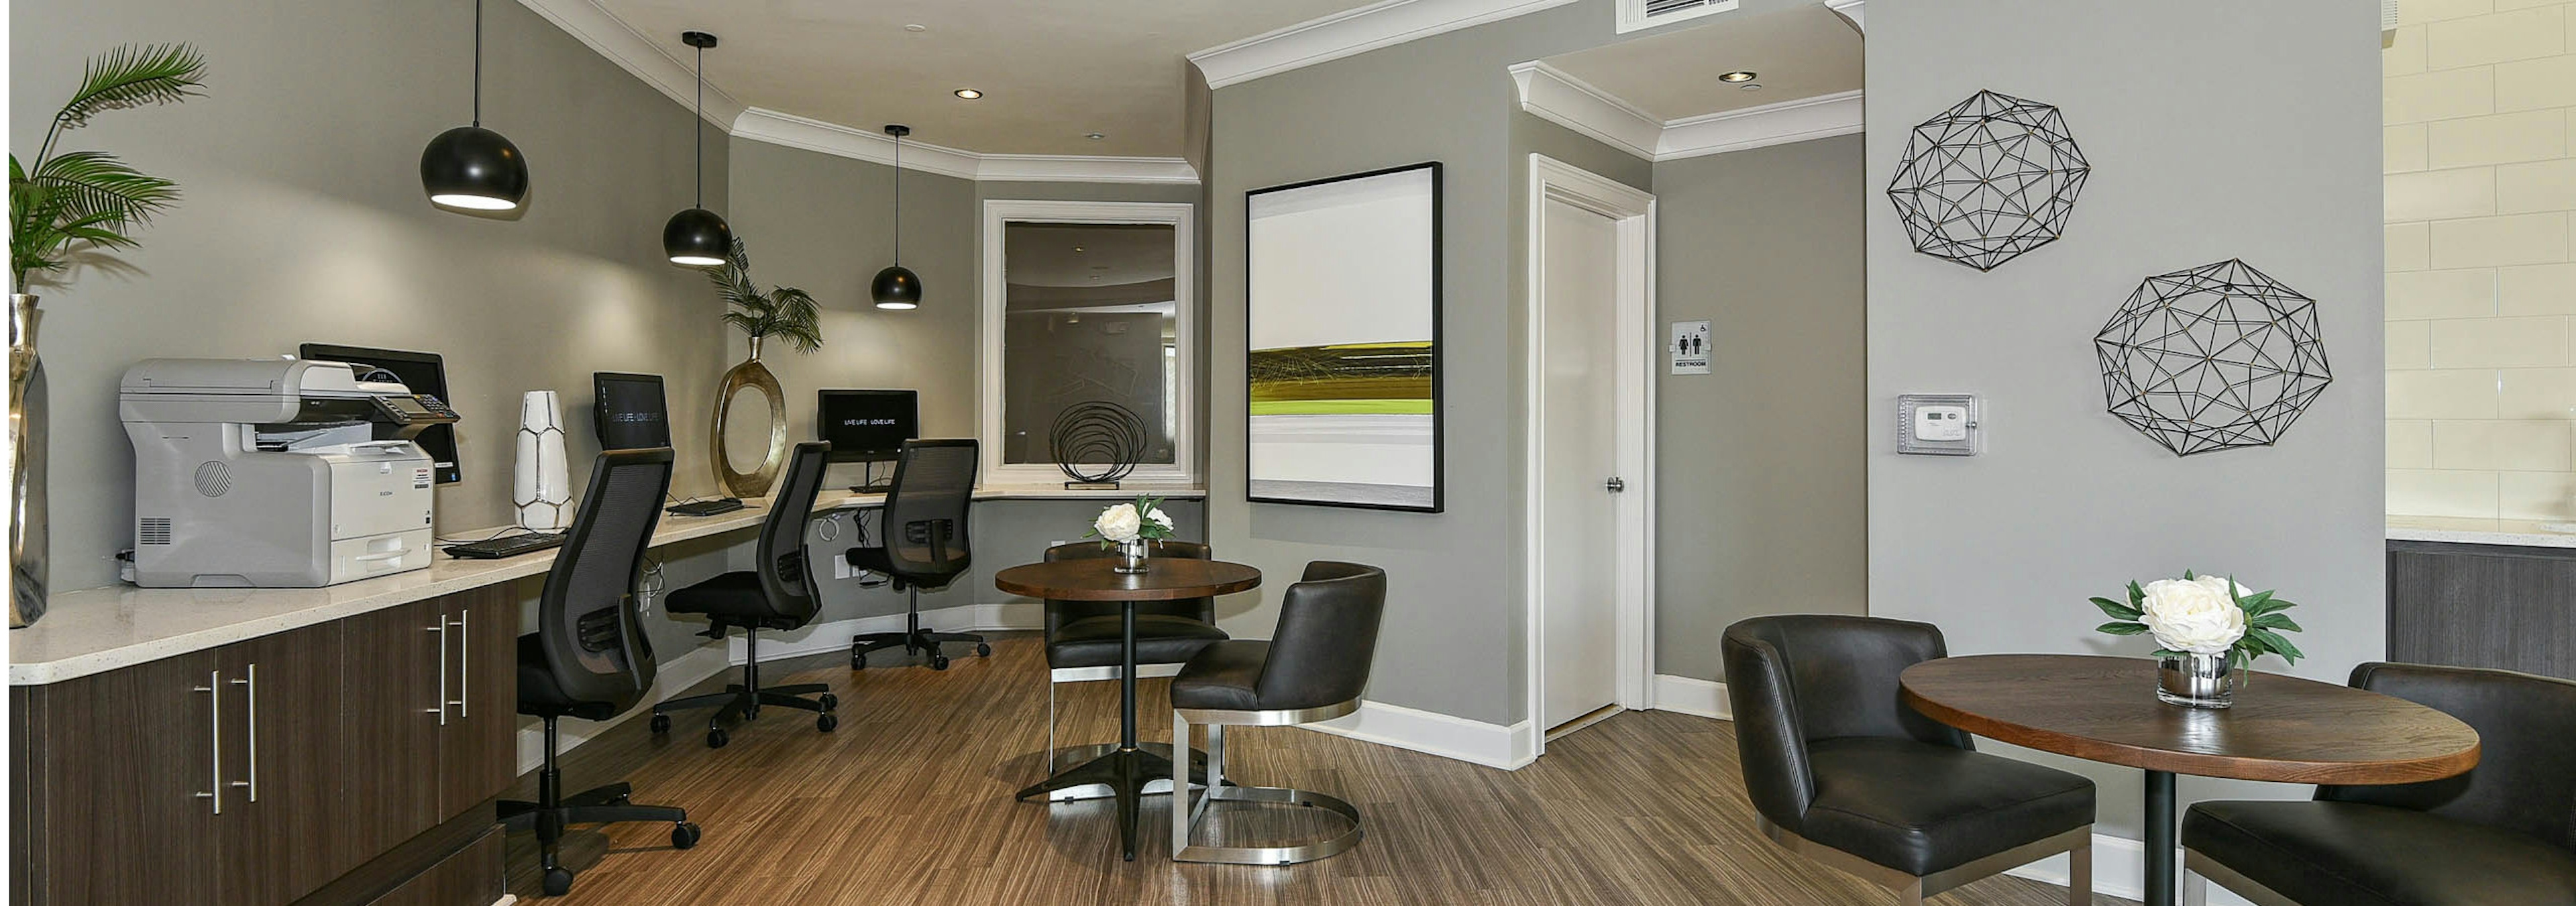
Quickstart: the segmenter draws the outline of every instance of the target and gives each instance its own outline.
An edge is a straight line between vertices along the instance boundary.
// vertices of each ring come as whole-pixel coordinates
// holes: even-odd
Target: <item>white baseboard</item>
[[[727,669],[726,650],[712,645],[702,645],[673,658],[659,663],[653,687],[645,693],[644,702],[655,702],[673,696]],[[559,745],[558,756],[632,717],[649,712],[649,707],[639,706],[606,721],[565,720],[558,724]],[[518,771],[523,774],[536,769],[543,763],[544,737],[541,723],[520,727],[517,740]]]
[[[1530,720],[1504,726],[1393,705],[1363,700],[1357,712],[1331,721],[1299,725],[1307,729],[1512,771],[1527,765],[1536,758],[1537,735]]]
[[[906,614],[894,613],[817,623],[789,632],[765,631],[760,636],[761,657],[767,661],[847,649],[854,634],[900,631],[906,627]],[[921,611],[921,624],[943,631],[975,632],[1043,629],[1044,620],[1043,602],[1032,600],[1008,602],[975,603]],[[741,665],[747,658],[747,639],[741,634],[728,636],[725,650],[728,664]]]
[[[1674,675],[1658,674],[1653,677],[1652,706],[1656,709],[1722,720],[1731,720],[1731,705],[1724,683]]]
[[[2096,833],[2093,838],[2093,890],[2095,894],[2138,900],[2144,896],[2144,847],[2141,841]],[[2004,872],[2008,875],[2063,887],[2069,882],[2067,856],[2059,854]],[[2207,903],[2213,906],[2253,906],[2250,902],[2212,883],[2207,888]]]

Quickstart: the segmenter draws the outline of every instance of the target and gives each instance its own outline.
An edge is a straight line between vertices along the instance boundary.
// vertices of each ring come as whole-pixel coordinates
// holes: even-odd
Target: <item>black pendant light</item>
[[[698,201],[695,206],[674,215],[666,224],[663,241],[669,261],[678,266],[698,268],[721,267],[727,263],[732,244],[731,229],[721,216],[703,208],[703,51],[717,45],[717,37],[707,32],[689,31],[682,34],[684,44],[697,49],[697,99],[692,121],[696,143]]]
[[[475,0],[473,118],[470,126],[452,128],[435,137],[425,148],[419,165],[423,187],[433,204],[446,208],[485,211],[504,211],[519,208],[528,190],[529,176],[525,160],[513,143],[499,133],[480,127],[480,70],[482,55],[482,3]]]
[[[894,264],[880,271],[872,281],[871,294],[877,308],[892,310],[910,310],[918,307],[922,293],[921,281],[915,273],[900,265],[900,192],[902,172],[900,161],[901,140],[912,131],[906,125],[888,124],[883,130],[895,140],[894,229]]]

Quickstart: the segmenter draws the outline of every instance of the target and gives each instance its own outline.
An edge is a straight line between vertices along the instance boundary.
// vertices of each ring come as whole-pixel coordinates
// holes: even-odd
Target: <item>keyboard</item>
[[[855,494],[887,494],[892,490],[891,484],[871,484],[852,486],[849,490]]]
[[[740,499],[728,497],[715,499],[686,502],[667,507],[666,512],[675,515],[697,517],[710,516],[744,509],[745,505]]]
[[[565,542],[565,533],[523,533],[479,541],[446,546],[441,549],[451,557],[469,559],[501,559],[559,547]]]

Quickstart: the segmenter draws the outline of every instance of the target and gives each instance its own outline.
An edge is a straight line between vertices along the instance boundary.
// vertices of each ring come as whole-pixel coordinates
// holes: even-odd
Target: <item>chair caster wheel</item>
[[[542,878],[542,889],[547,896],[561,896],[568,893],[573,883],[573,873],[561,867],[545,869]]]
[[[838,700],[836,695],[831,693],[823,693],[819,698],[819,702],[822,708],[827,711],[837,710]]]
[[[825,713],[818,716],[816,720],[816,727],[819,732],[829,733],[834,731],[838,724],[837,716],[829,713]]]
[[[976,647],[976,652],[979,657],[989,657],[991,653],[991,646],[987,643],[978,643]]]
[[[709,748],[721,748],[728,744],[729,736],[725,730],[718,728],[709,730],[706,739],[706,743]]]
[[[658,736],[667,733],[671,726],[671,721],[667,714],[656,713],[652,715],[648,725],[651,733]]]
[[[864,670],[867,666],[867,658],[865,654],[853,654],[851,660],[851,669],[856,670]]]
[[[943,655],[934,655],[930,660],[930,666],[935,670],[943,671],[949,668],[949,659]]]
[[[679,822],[672,828],[671,841],[675,849],[685,850],[693,847],[701,840],[702,832],[699,826],[690,822]]]

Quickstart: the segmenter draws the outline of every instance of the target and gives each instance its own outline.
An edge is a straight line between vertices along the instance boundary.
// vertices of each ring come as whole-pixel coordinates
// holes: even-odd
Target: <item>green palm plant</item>
[[[764,295],[748,276],[749,262],[743,239],[733,239],[726,266],[710,273],[710,278],[729,307],[722,319],[755,340],[770,336],[781,337],[799,353],[810,353],[822,345],[817,302],[805,290],[779,285]]]
[[[174,181],[144,174],[109,153],[94,151],[53,152],[64,130],[85,125],[93,115],[108,110],[180,101],[199,93],[207,67],[203,54],[189,44],[123,45],[88,61],[80,85],[69,101],[56,112],[31,165],[23,166],[14,152],[10,158],[11,252],[14,290],[25,293],[31,273],[58,269],[68,264],[71,245],[80,241],[102,249],[132,248],[138,244],[132,232],[180,198]]]

